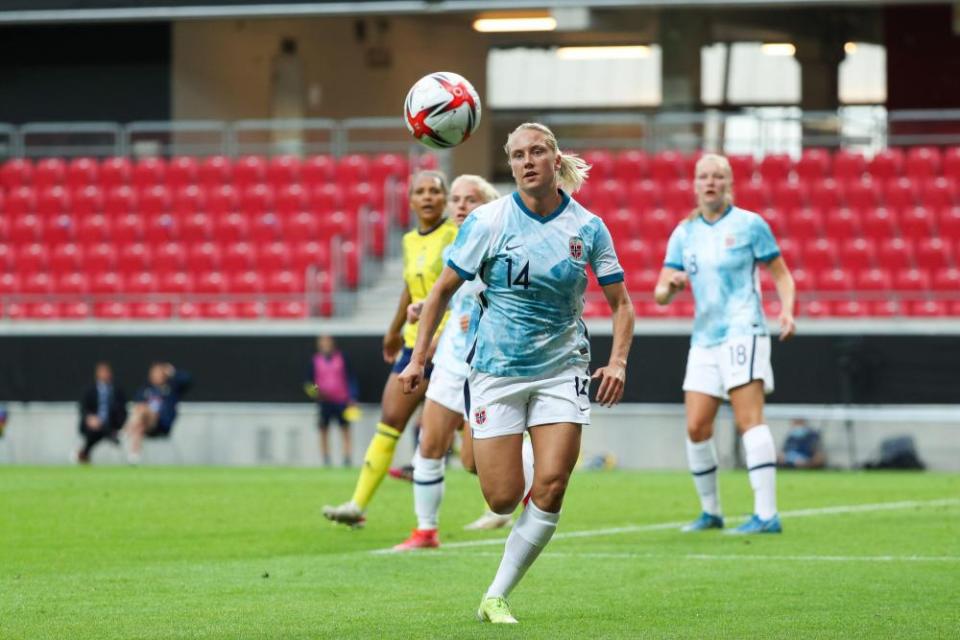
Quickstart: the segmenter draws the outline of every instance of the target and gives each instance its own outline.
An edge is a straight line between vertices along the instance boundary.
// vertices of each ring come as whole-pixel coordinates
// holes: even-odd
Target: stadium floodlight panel
[[[764,55],[773,56],[794,56],[796,52],[796,48],[794,44],[790,43],[763,43],[761,46],[761,50]]]
[[[541,16],[539,17],[484,17],[478,18],[472,23],[475,31],[487,33],[502,32],[554,31],[557,27],[557,20],[551,16]]]
[[[851,55],[855,54],[858,50],[858,46],[856,42],[849,41],[844,44],[844,50],[846,54]]]
[[[643,45],[619,45],[617,46],[570,46],[557,48],[556,53],[558,58],[566,60],[604,60],[627,59],[641,59],[649,57],[651,51],[649,46]]]

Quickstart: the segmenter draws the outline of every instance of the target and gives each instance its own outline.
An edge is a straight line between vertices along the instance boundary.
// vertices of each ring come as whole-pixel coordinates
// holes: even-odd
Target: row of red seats
[[[161,157],[147,157],[135,160],[125,157],[111,157],[101,161],[86,157],[69,160],[48,158],[32,162],[27,159],[11,159],[0,165],[0,188],[11,190],[19,186],[32,185],[40,188],[65,185],[73,189],[90,185],[109,187],[131,185],[143,188],[156,185],[175,187],[197,184],[213,187],[226,184],[246,185],[269,184],[279,187],[292,184],[318,185],[333,182],[345,185],[367,181],[382,185],[389,176],[402,180],[410,173],[410,164],[404,155],[387,153],[373,156],[354,154],[338,157],[319,155],[302,158],[295,156],[243,156],[235,159],[225,156],[212,156],[202,159],[190,156],[176,156],[168,160]],[[438,162],[432,154],[417,158],[417,168],[435,168]]]
[[[803,181],[816,180],[830,176],[840,180],[860,179],[865,173],[881,181],[903,175],[916,179],[943,175],[960,180],[960,147],[941,148],[930,146],[919,146],[906,149],[892,148],[883,150],[870,157],[855,151],[812,148],[805,149],[797,160],[786,154],[768,154],[758,161],[751,155],[728,155],[736,182],[749,181],[756,176],[771,184],[797,178]],[[634,181],[647,178],[663,183],[692,178],[695,164],[701,153],[685,154],[669,150],[651,154],[636,149],[617,153],[604,150],[590,150],[581,154],[592,166],[592,177],[602,179],[615,178],[625,181]]]
[[[838,239],[864,237],[880,240],[899,236],[914,239],[937,236],[947,239],[960,239],[960,205],[936,210],[920,207],[913,207],[899,211],[880,207],[862,211],[844,208],[823,211],[811,208],[797,210],[786,213],[773,209],[763,209],[758,212],[769,224],[776,237],[803,240],[821,237],[832,237]],[[683,218],[662,208],[641,212],[629,209],[620,209],[606,213],[603,218],[612,235],[621,241],[637,238],[666,240]]]
[[[117,246],[111,243],[96,242],[92,244],[64,243],[51,246],[39,243],[16,245],[0,244],[0,273],[9,272],[27,273],[34,271],[49,271],[56,273],[75,271],[91,272],[113,270],[128,272],[147,270],[167,271],[180,270],[195,272],[206,270],[240,271],[248,269],[293,269],[302,271],[311,265],[323,270],[330,270],[332,261],[330,243],[322,241],[280,242],[257,244],[246,242],[212,242],[204,241],[187,245],[171,242],[157,244],[133,243]],[[360,257],[357,243],[347,241],[338,244],[337,248],[346,263],[356,262]]]
[[[238,303],[225,301],[201,303],[183,302],[173,304],[162,302],[143,302],[133,303],[115,302],[90,303],[83,301],[60,303],[43,302],[37,303],[18,303],[0,304],[0,317],[15,320],[84,320],[88,319],[105,320],[164,320],[172,318],[183,320],[282,319],[302,319],[308,316],[308,306],[299,299],[275,302],[254,301]],[[332,316],[332,306],[324,301],[315,310],[322,316]]]
[[[839,241],[828,238],[822,238],[797,241],[787,238],[778,241],[781,252],[790,268],[803,267],[820,269],[838,267],[858,269],[879,266],[896,269],[915,267],[933,269],[960,265],[960,238],[954,243],[938,237],[930,237],[914,240],[907,238],[887,238],[878,242],[872,239],[860,237]],[[655,267],[664,262],[667,242],[632,239],[616,241],[618,256],[628,274],[638,268]]]
[[[305,280],[303,272],[291,270],[257,271],[248,270],[232,273],[211,271],[194,274],[178,271],[155,272],[147,271],[124,273],[109,271],[93,273],[81,272],[70,272],[52,275],[46,272],[35,272],[27,274],[7,273],[0,274],[0,295],[24,294],[29,295],[77,295],[88,294],[109,295],[128,294],[137,295],[157,293],[170,294],[255,294],[266,293],[303,294],[305,290]],[[322,274],[322,286],[333,288],[329,276]]]
[[[268,185],[252,185],[241,189],[227,184],[209,188],[193,185],[171,189],[167,186],[153,185],[137,190],[128,186],[117,186],[105,190],[97,186],[84,186],[71,192],[60,186],[48,187],[38,190],[28,186],[16,187],[6,193],[0,192],[0,213],[9,216],[36,214],[49,217],[66,214],[82,215],[103,214],[113,217],[135,212],[150,215],[169,213],[182,216],[200,212],[221,215],[238,212],[251,216],[269,212],[284,215],[291,215],[306,211],[328,212],[337,210],[356,211],[364,207],[382,209],[386,199],[385,189],[375,183],[359,182],[346,187],[333,183],[310,186],[295,184],[275,189]],[[395,189],[404,202],[406,196],[406,185],[398,183]]]
[[[733,186],[734,200],[739,207],[754,211],[770,207],[783,211],[787,211],[811,207],[823,209],[846,207],[857,209],[868,209],[882,206],[902,208],[920,205],[937,208],[960,205],[960,189],[957,178],[939,176],[920,179],[898,177],[883,181],[857,178],[844,181],[827,178],[771,183],[754,180],[736,181]],[[660,184],[652,180],[624,181],[614,179],[598,180],[590,179],[576,195],[577,200],[594,211],[603,212],[624,207],[636,209],[664,208],[680,212],[690,211],[695,205],[695,195],[690,180],[678,180]]]
[[[905,316],[919,318],[947,318],[960,316],[960,299],[947,300],[925,297],[905,297],[901,299],[853,300],[801,300],[797,306],[797,313],[800,317],[811,318],[887,318]],[[641,318],[693,318],[694,302],[681,300],[665,306],[657,305],[656,302],[634,299],[635,314]],[[609,307],[604,301],[592,300],[585,303],[584,316],[590,318],[604,318],[610,315]],[[780,304],[775,301],[764,301],[765,314],[770,318],[776,318],[780,310]]]

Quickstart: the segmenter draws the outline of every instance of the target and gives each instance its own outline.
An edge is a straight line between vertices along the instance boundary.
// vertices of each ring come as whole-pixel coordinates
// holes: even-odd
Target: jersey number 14
[[[513,260],[509,257],[505,259],[507,266],[507,287],[511,288],[515,286],[521,286],[525,289],[529,289],[529,262],[525,262],[514,280],[513,275]]]

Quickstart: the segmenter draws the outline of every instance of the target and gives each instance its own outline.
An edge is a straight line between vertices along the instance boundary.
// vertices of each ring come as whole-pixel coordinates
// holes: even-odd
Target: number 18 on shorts
[[[692,345],[689,352],[683,390],[703,393],[711,396],[727,399],[730,390],[756,380],[763,380],[765,394],[771,393],[774,388],[773,372],[770,361],[771,347],[770,336],[739,336],[731,338],[720,344],[707,347]]]

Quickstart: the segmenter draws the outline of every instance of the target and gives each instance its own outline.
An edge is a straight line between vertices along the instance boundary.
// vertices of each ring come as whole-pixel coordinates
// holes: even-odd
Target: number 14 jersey
[[[609,231],[600,219],[561,191],[562,203],[548,216],[538,216],[525,206],[517,192],[475,209],[462,225],[449,255],[448,263],[463,279],[472,280],[479,275],[487,289],[479,295],[480,312],[474,345],[468,358],[473,369],[499,376],[538,376],[575,364],[588,367],[591,347],[581,317],[589,264],[602,286],[623,281],[624,275],[616,255]]]

